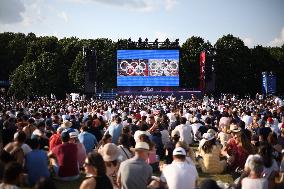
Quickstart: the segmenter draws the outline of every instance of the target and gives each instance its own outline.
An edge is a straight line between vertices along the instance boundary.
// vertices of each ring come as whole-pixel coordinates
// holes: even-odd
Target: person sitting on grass
[[[179,147],[177,147],[173,152],[173,159],[174,159],[172,163],[164,167],[162,171],[161,180],[161,185],[162,185],[169,188],[167,189],[194,189],[197,185],[198,174],[196,169],[194,165],[189,164],[186,160],[186,152],[183,148]]]
[[[255,155],[251,156],[249,161],[248,162],[249,176],[244,178],[241,183],[242,185],[241,189],[268,189],[268,181],[267,179],[262,177],[262,173],[264,169],[264,165],[262,159],[259,155]]]
[[[199,155],[202,157],[198,160],[200,167],[201,165],[202,172],[206,173],[219,174],[223,172],[226,168],[226,160],[220,161],[221,151],[221,147],[217,145],[216,146],[216,141],[215,136],[209,133],[204,133],[203,138],[200,143],[201,146]]]

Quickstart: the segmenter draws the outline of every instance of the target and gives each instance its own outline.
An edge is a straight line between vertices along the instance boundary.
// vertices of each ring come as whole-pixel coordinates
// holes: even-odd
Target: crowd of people
[[[253,98],[239,98],[234,95],[225,95],[219,98],[210,97],[206,95],[200,99],[193,96],[189,99],[177,99],[172,96],[168,97],[154,96],[150,98],[143,98],[132,96],[124,96],[118,97],[114,100],[59,100],[44,98],[38,98],[30,101],[26,100],[17,100],[9,101],[0,96],[0,129],[1,133],[0,174],[0,188],[16,189],[25,186],[37,188],[55,188],[54,179],[66,182],[70,182],[85,177],[80,186],[81,189],[107,189],[111,188],[134,189],[162,189],[166,188],[173,189],[208,189],[229,188],[252,189],[271,189],[284,187],[284,103],[282,99],[276,96],[264,97],[258,94]],[[230,173],[234,179],[234,183],[224,183],[209,179],[199,180],[200,171],[207,175],[214,174]]]

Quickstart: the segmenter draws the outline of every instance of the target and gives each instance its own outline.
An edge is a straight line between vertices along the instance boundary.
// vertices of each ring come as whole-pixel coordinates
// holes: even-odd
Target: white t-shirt
[[[268,189],[268,180],[265,178],[252,179],[247,177],[242,180],[242,189]]]
[[[177,128],[173,129],[176,130],[179,132],[180,136],[179,140],[184,142],[188,145],[192,143],[192,137],[191,133],[192,129],[191,127],[187,125],[182,124],[175,127]]]
[[[24,153],[24,155],[26,155],[30,152],[32,151],[32,150],[29,145],[28,145],[24,143],[24,145],[23,143],[21,147]]]
[[[280,106],[278,107],[284,106],[284,104],[283,100],[278,97],[274,99],[276,100],[274,101],[276,105]]]
[[[198,130],[202,125],[201,123],[195,123],[191,125],[192,130],[194,135],[194,138],[197,142],[198,140],[195,136]]]
[[[162,173],[161,177],[161,181],[167,183],[169,189],[194,189],[195,187],[196,181],[198,178],[198,174],[196,168],[192,165],[187,162],[183,162],[173,161],[171,164],[164,167]]]
[[[279,171],[279,167],[275,159],[271,160],[273,161],[271,167],[268,168],[264,167],[262,174],[264,178],[268,178],[273,171],[279,172],[277,171]],[[245,168],[247,168],[249,166],[249,162],[253,159],[254,156],[258,156],[256,157],[261,158],[261,156],[257,154],[255,155],[249,155],[247,159],[245,164]]]
[[[121,144],[120,146],[119,144],[118,149],[120,153],[120,154],[118,158],[120,162],[124,161],[128,159],[132,158],[133,155],[131,153],[127,148],[124,148]]]
[[[172,112],[168,113],[167,114],[168,119],[169,117],[170,122],[176,122],[176,117],[174,113]]]
[[[134,138],[135,142],[139,142],[139,136],[143,134],[145,134],[150,137],[152,135],[150,133],[146,131],[141,131],[139,130],[134,133]]]
[[[245,123],[246,128],[247,127],[251,125],[253,121],[253,117],[248,115],[244,115],[242,119],[242,121],[246,122]]]

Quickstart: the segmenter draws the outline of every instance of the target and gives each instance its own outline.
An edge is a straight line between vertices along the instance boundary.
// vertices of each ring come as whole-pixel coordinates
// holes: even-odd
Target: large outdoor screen
[[[179,50],[117,50],[117,86],[179,86]]]

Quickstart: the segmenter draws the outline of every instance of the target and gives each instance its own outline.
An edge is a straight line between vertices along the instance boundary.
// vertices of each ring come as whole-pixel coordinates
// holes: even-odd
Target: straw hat
[[[150,149],[148,143],[144,142],[137,142],[135,146],[135,150],[137,151],[142,150],[149,150]]]
[[[104,161],[108,162],[113,161],[117,159],[120,153],[118,147],[116,145],[112,143],[107,143],[109,144],[105,144],[102,150],[103,152],[102,156],[104,160]]]
[[[61,123],[61,127],[66,128],[70,128],[72,126],[72,122],[68,121],[69,120],[64,120],[62,124]]]

